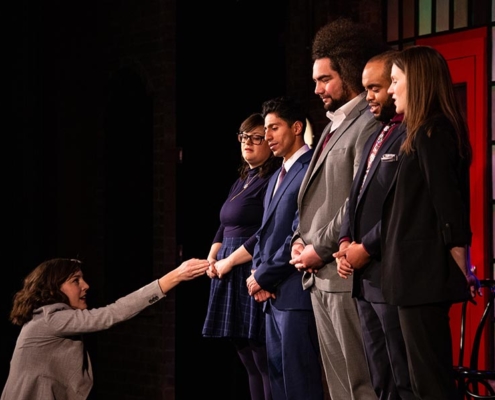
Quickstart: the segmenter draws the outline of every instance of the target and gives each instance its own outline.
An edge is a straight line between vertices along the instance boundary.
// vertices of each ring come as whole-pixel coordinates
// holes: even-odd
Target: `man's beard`
[[[342,85],[342,95],[338,98],[334,98],[330,96],[331,100],[332,100],[329,104],[325,104],[325,107],[326,111],[334,112],[349,101],[351,100],[351,93],[347,84],[343,82]]]
[[[375,119],[381,122],[388,122],[394,117],[396,113],[396,109],[394,100],[390,97],[387,101],[387,102],[382,105],[381,110],[379,115],[375,117]]]

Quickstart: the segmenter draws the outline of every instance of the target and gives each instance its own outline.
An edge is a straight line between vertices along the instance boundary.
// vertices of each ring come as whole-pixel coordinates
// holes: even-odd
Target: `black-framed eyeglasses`
[[[249,139],[254,145],[259,145],[263,142],[264,138],[264,136],[256,135],[250,135],[242,133],[238,133],[237,138],[238,136],[238,141],[241,143],[247,143]]]

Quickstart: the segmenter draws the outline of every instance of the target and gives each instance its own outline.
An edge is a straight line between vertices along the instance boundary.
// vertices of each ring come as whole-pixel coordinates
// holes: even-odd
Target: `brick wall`
[[[106,38],[100,51],[106,56],[107,73],[110,80],[122,69],[128,69],[139,77],[150,101],[150,116],[152,120],[150,132],[152,145],[149,149],[152,164],[151,199],[152,218],[149,235],[151,239],[148,248],[151,256],[142,258],[152,262],[150,278],[157,277],[174,268],[177,262],[175,233],[176,219],[176,208],[175,197],[177,157],[176,144],[176,89],[175,85],[176,67],[175,55],[176,51],[176,1],[163,0],[142,2],[112,2],[107,7],[100,5],[99,14],[105,17],[99,27],[101,37]],[[143,312],[133,319],[98,335],[97,344],[98,362],[94,397],[105,399],[170,399],[175,397],[175,295],[172,291],[165,300]],[[134,269],[149,268],[141,265],[131,265]],[[128,232],[138,238],[143,232]],[[104,131],[100,140],[109,142]],[[103,286],[108,293],[110,284],[106,282]],[[126,162],[133,163],[135,159],[131,156]],[[105,242],[105,232],[101,231],[101,236]],[[136,287],[130,281],[127,288]],[[129,280],[124,275],[119,279]],[[107,275],[106,279],[113,279]]]

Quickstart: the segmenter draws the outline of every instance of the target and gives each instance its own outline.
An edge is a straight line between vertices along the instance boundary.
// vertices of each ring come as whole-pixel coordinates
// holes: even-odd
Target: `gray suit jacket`
[[[0,400],[83,400],[88,397],[93,384],[91,363],[84,347],[81,334],[105,330],[120,322],[130,319],[148,306],[165,297],[156,281],[153,282],[105,307],[93,309],[75,310],[66,304],[60,303],[43,306],[36,310],[32,320],[24,324],[18,337],[11,362],[9,375]]]
[[[298,197],[299,225],[294,234],[293,239],[301,238],[305,244],[312,244],[316,252],[325,263],[316,275],[307,272],[303,273],[303,285],[306,289],[314,285],[321,290],[331,292],[350,292],[352,287],[352,279],[341,279],[337,273],[335,259],[331,256],[338,248],[338,241],[346,203],[354,176],[361,160],[364,145],[371,134],[376,131],[380,124],[369,110],[364,96],[336,130],[318,158],[318,154],[325,136],[331,127],[331,122],[326,127],[315,150],[315,155],[312,159],[301,186]]]

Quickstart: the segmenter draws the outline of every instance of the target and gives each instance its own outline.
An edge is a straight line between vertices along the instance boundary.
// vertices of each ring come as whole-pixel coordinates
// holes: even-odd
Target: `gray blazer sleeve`
[[[45,326],[47,330],[52,332],[61,336],[65,336],[105,330],[120,322],[130,319],[147,307],[166,296],[161,290],[157,280],[119,299],[115,302],[104,307],[91,309],[79,310],[75,310],[64,304],[55,304],[43,307],[39,309],[42,314],[41,318],[45,320]]]

